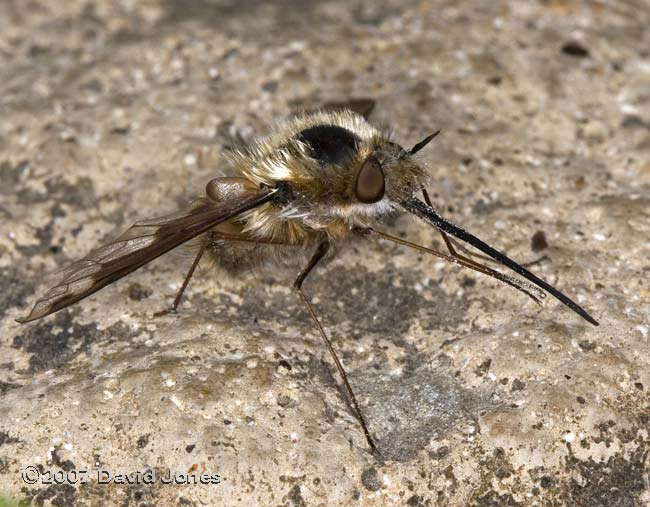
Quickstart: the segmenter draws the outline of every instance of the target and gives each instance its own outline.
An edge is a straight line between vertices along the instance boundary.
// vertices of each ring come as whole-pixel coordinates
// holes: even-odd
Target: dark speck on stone
[[[381,488],[382,484],[380,480],[376,469],[373,467],[363,471],[361,478],[362,483],[367,490],[371,491],[377,491]]]
[[[451,450],[449,446],[440,446],[436,451],[431,454],[432,457],[436,459],[442,459],[450,454]]]
[[[597,346],[595,342],[586,340],[583,340],[579,342],[579,347],[584,351],[591,351],[595,350],[596,346]]]
[[[539,230],[532,236],[531,241],[531,248],[534,252],[538,252],[549,247],[547,241],[544,231]]]
[[[148,444],[149,440],[149,435],[147,434],[140,436],[137,441],[137,447],[141,449],[145,447]]]
[[[12,389],[18,388],[22,385],[20,384],[8,382],[0,381],[0,395],[5,393]]]
[[[140,301],[147,298],[152,295],[153,291],[151,288],[146,287],[139,283],[135,282],[130,285],[128,289],[128,295],[130,299],[136,301]]]
[[[424,507],[425,505],[424,500],[421,496],[417,495],[412,495],[407,501],[407,506],[412,507]]]
[[[555,483],[554,479],[550,476],[546,475],[541,478],[540,483],[541,487],[545,489],[552,487]]]
[[[112,133],[118,135],[124,135],[128,134],[130,130],[130,126],[128,125],[124,125],[126,126],[120,126],[114,127],[109,131]]]
[[[5,444],[10,444],[19,442],[19,439],[14,437],[8,436],[10,435],[6,432],[0,432],[0,446],[4,445]]]
[[[481,364],[480,363],[474,371],[476,375],[480,377],[486,374],[491,366],[491,362],[492,362],[490,358],[486,358]]]
[[[590,54],[588,49],[581,44],[575,41],[569,41],[562,46],[562,53],[571,56],[579,58],[584,58],[589,57]]]
[[[476,285],[476,281],[474,278],[468,277],[464,277],[461,283],[464,288],[467,288],[472,287]]]
[[[648,126],[640,116],[631,114],[629,115],[625,115],[621,124],[622,127],[627,128],[640,127],[644,127]]]
[[[195,444],[189,444],[191,445],[187,445],[185,449],[187,453],[191,453],[194,449],[195,448]]]
[[[277,398],[277,404],[282,407],[285,408],[291,405],[293,400],[288,396],[286,395],[279,395]]]
[[[299,485],[295,484],[291,489],[288,495],[288,497],[291,501],[294,506],[299,507],[305,507],[306,505],[305,501],[301,494],[301,490]]]
[[[279,362],[279,366],[284,368],[288,370],[292,370],[292,367],[290,363],[289,363],[285,360],[280,360]]]
[[[63,460],[59,454],[60,450],[60,446],[56,446],[52,452],[52,459],[47,464],[52,464],[66,471],[71,471],[75,469],[75,464],[70,460]]]
[[[512,391],[520,391],[524,389],[526,385],[526,383],[518,379],[514,379],[512,383],[511,390]]]
[[[277,91],[278,86],[278,82],[273,80],[268,80],[270,81],[265,81],[261,86],[262,90],[263,90],[270,93],[275,92],[276,89]]]
[[[353,98],[348,100],[339,102],[328,102],[322,105],[320,109],[330,111],[339,111],[347,109],[357,113],[366,118],[371,114],[376,104],[373,98]]]

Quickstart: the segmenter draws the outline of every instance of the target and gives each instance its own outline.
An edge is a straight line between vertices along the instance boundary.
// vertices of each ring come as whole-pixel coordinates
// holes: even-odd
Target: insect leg
[[[505,274],[461,256],[451,256],[437,251],[370,228],[358,229],[361,234],[372,235],[397,243],[440,258],[452,263],[460,265],[487,275],[506,284],[511,286],[527,295],[538,304],[541,305],[546,295],[541,290],[534,286],[509,275]]]
[[[473,257],[494,263],[495,261],[488,257],[478,253],[470,251],[469,249],[459,243],[448,235],[443,231],[439,230],[439,232],[443,238],[448,250],[452,256],[464,259],[470,261],[467,257],[460,254],[456,251],[456,247],[457,248],[467,255]]]
[[[178,307],[191,278],[203,255],[208,241],[203,241],[199,250],[175,298],[171,306],[164,310],[154,313],[154,317],[165,315],[169,313],[176,313]]]
[[[451,255],[469,262],[472,262],[472,260],[457,253],[455,247],[462,251],[466,254],[489,262],[494,262],[494,259],[471,251],[450,237],[442,230],[438,229],[445,243],[447,248]],[[431,207],[433,207],[427,191],[423,187],[422,191],[425,202]],[[480,266],[480,264],[475,262],[475,264]]]
[[[452,256],[462,259],[468,262],[472,262],[478,266],[482,266],[481,264],[460,254],[456,250],[456,248],[460,250],[468,256],[474,257],[488,262],[495,263],[495,260],[490,257],[471,251],[448,235],[443,230],[438,229],[446,245],[448,250]],[[544,255],[535,260],[528,263],[523,263],[522,266],[529,267],[536,265],[548,259],[548,256]],[[431,207],[433,207],[427,191],[423,187],[422,191],[425,202]]]
[[[286,243],[271,240],[248,238],[247,237],[234,234],[223,233],[218,231],[212,231],[208,233],[208,240],[202,243],[200,249],[191,266],[175,298],[173,303],[170,308],[155,313],[154,316],[160,316],[176,312],[182,298],[182,297],[195,270],[198,265],[208,243],[216,239],[221,239],[234,241],[251,242],[261,244],[267,244],[286,245]]]
[[[367,426],[353,391],[348,380],[346,373],[338,357],[320,322],[311,303],[302,290],[302,283],[311,271],[324,256],[329,249],[329,242],[326,240],[321,242],[308,264],[298,275],[293,285],[299,294],[306,306],[311,317],[331,355],[353,404],[356,413],[368,443],[373,451],[376,447],[371,437]]]
[[[297,291],[305,304],[311,317],[328,349],[343,380],[344,384],[353,404],[356,413],[370,447],[374,450],[376,447],[369,433],[366,423],[359,406],[344,369],[315,312],[314,308],[302,289],[302,285],[305,279],[311,271],[324,256],[329,249],[329,242],[323,241],[319,246],[307,265],[299,274],[294,282],[294,287]],[[219,231],[212,231],[210,234],[211,239],[223,239],[225,240],[292,246],[282,242],[270,240],[250,238],[234,234],[223,233]],[[192,268],[188,276],[191,276]],[[200,257],[197,257],[196,264]]]

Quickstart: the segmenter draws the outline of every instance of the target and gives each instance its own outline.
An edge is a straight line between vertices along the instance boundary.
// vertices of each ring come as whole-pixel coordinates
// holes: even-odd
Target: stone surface
[[[540,2],[295,1],[157,0],[142,2],[11,0],[0,3],[0,314],[0,486],[3,494],[53,505],[181,505],[632,506],[649,505],[650,204],[650,2],[640,1],[585,3],[567,0]],[[174,253],[70,309],[30,325],[14,323],[45,286],[44,277],[141,218],[164,215],[199,193],[223,162],[222,152],[235,140],[263,134],[268,121],[329,102],[367,97],[377,101],[372,121],[390,127],[407,146],[440,127],[444,132],[423,154],[435,180],[431,195],[443,213],[524,263],[546,255],[533,269],[583,304],[602,324],[594,328],[551,299],[542,310],[518,293],[487,279],[390,244],[364,242],[344,247],[335,261],[318,271],[306,284],[343,360],[382,454],[370,454],[326,353],[290,285],[292,272],[227,280],[204,269],[177,316],[152,317],[169,303],[191,259]],[[24,484],[20,472],[30,464],[52,471],[103,468],[115,473],[151,470],[219,474],[223,482],[213,485]],[[399,217],[385,227],[421,243],[442,246],[435,232],[409,217]]]

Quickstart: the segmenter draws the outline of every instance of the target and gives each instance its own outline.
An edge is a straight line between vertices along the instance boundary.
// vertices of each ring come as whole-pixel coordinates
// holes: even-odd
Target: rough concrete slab
[[[649,505],[650,275],[650,2],[638,0],[590,3],[562,0],[521,2],[341,1],[84,1],[6,0],[0,4],[0,313],[0,481],[2,493],[43,505],[179,505],[634,506]],[[224,162],[222,154],[234,141],[262,134],[272,119],[356,96],[375,99],[374,123],[392,126],[396,137],[408,146],[438,127],[444,132],[423,154],[434,178],[431,196],[446,215],[523,262],[547,256],[534,270],[586,306],[602,324],[592,327],[552,300],[541,310],[519,294],[492,281],[388,244],[367,242],[348,247],[306,284],[342,357],[382,454],[371,455],[323,348],[290,285],[292,272],[229,280],[207,271],[194,281],[179,316],[152,317],[169,303],[191,260],[181,255],[168,256],[69,310],[29,326],[13,322],[45,286],[45,276],[141,218],[163,215],[199,193]],[[49,471],[76,470],[207,472],[221,476],[217,485],[24,484],[20,473],[30,464]],[[402,216],[385,227],[414,241],[442,246],[433,230]]]

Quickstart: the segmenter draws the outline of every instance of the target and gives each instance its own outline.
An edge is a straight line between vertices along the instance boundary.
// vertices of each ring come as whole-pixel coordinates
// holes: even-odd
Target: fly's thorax
[[[301,115],[276,125],[270,136],[257,140],[245,149],[234,152],[230,156],[232,163],[248,178],[256,183],[270,186],[280,181],[290,182],[306,190],[313,190],[321,193],[336,190],[341,171],[347,169],[359,153],[381,134],[362,117],[349,111],[321,112],[305,115]]]
[[[418,164],[399,146],[378,135],[372,139],[359,145],[356,150],[349,150],[345,158],[335,163],[325,163],[311,157],[300,158],[300,169],[294,172],[294,177],[286,183],[290,186],[292,197],[285,206],[283,214],[286,218],[299,218],[312,222],[326,223],[341,219],[348,223],[350,227],[360,227],[367,226],[392,214],[397,210],[401,201],[412,196],[426,184],[427,176],[422,166]]]
[[[426,177],[425,171],[408,152],[357,114],[347,111],[343,112],[324,112],[298,117],[277,126],[273,134],[232,155],[232,162],[243,176],[256,185],[275,187],[285,185],[289,190],[287,198],[264,208],[274,208],[273,212],[262,212],[258,223],[263,223],[262,228],[268,231],[275,228],[272,220],[295,222],[309,228],[323,229],[342,219],[350,227],[363,225],[392,213],[403,199],[411,196],[423,187]]]

